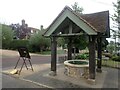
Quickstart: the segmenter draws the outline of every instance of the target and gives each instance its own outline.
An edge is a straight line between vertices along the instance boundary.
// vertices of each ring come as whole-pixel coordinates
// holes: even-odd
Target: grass
[[[40,52],[37,54],[49,55],[51,54],[51,51],[42,51],[44,52]],[[65,54],[65,51],[63,50],[57,50],[57,54]]]
[[[120,62],[115,61],[111,60],[107,60],[106,62],[106,60],[102,60],[102,65],[105,66],[111,67],[120,68]]]
[[[102,60],[102,65],[105,66],[109,67],[120,68],[120,62],[115,61],[111,60],[107,60],[106,62],[106,60]],[[50,55],[51,53],[51,51],[44,51],[38,54],[41,54],[46,55]],[[57,50],[57,54],[65,54],[65,51],[63,50]],[[97,61],[96,60],[96,62],[97,62]]]
[[[51,54],[51,51],[41,51],[43,52],[38,52],[38,54],[48,55]]]

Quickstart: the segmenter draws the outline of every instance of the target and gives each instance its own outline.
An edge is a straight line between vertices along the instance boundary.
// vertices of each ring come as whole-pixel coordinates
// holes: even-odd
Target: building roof
[[[80,20],[81,21],[83,22],[81,23],[85,23],[89,28],[90,31],[92,29],[94,32],[99,33],[104,33],[106,36],[106,33],[108,38],[110,33],[109,30],[110,32],[109,23],[109,11],[104,11],[95,13],[87,14],[83,14],[77,13],[70,8],[71,7],[66,6],[56,18],[52,23],[47,29],[45,33],[43,34],[45,35],[49,32],[50,28],[56,23],[54,22],[59,22],[56,20],[61,17],[64,12],[66,15],[64,15],[67,17],[71,19],[71,18],[70,14],[73,14],[75,17],[76,18]],[[71,13],[69,13],[66,14],[65,12],[65,11],[67,12],[67,11]],[[85,32],[89,34],[89,31],[85,31]],[[51,33],[52,35],[52,32]]]
[[[29,28],[36,31],[39,31],[39,29],[31,27],[27,27]]]
[[[89,14],[87,14],[79,15],[84,19],[95,28],[96,28],[97,32],[105,32],[108,28],[109,30],[109,11],[102,11],[104,12],[100,12]]]

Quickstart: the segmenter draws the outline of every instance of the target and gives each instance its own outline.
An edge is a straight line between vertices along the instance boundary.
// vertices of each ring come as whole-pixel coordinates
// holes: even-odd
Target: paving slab
[[[47,69],[50,69],[50,64],[48,63],[46,64],[41,64],[43,65],[39,64],[33,64],[33,70],[34,70],[33,72],[30,68],[32,67],[28,66],[29,69],[27,70],[25,67],[25,65],[23,68],[19,76],[19,74],[13,74],[14,77],[20,77],[21,78],[26,77],[32,75],[33,75],[38,72],[40,72]],[[2,69],[2,72],[9,75],[12,75],[10,72],[14,70],[14,67],[8,67],[10,68],[6,68]],[[19,66],[15,69],[19,71],[21,67]]]
[[[45,88],[45,87],[32,83],[26,81],[16,78],[12,77],[8,75],[3,74],[2,77],[2,88]]]
[[[58,64],[57,67],[57,76],[51,76],[49,75],[50,69],[50,65],[51,67],[50,63],[45,63],[47,64],[33,64],[34,70],[34,72],[33,72],[30,70],[26,70],[26,68],[24,67],[20,75],[12,75],[12,76],[21,78],[25,81],[28,81],[35,84],[41,85],[48,88],[120,88],[117,86],[120,86],[120,76],[119,78],[120,73],[119,69],[110,68],[104,67],[102,69],[102,73],[96,73],[96,80],[94,85],[88,84],[87,79],[81,78],[77,78],[69,77],[64,74],[64,65],[62,64]],[[9,72],[13,70],[13,67],[8,67],[10,68],[5,68],[3,69],[3,73],[7,73],[9,76]],[[18,69],[20,68],[19,66]],[[13,79],[12,81],[14,81]]]
[[[119,74],[120,76],[120,70],[119,69],[109,68],[105,68],[103,69],[107,71],[107,74],[104,81],[103,88],[118,88],[118,85],[120,90],[120,81],[118,81],[120,78]]]
[[[26,80],[33,82],[31,83],[36,83],[45,87],[50,88],[118,88],[119,84],[118,79],[119,79],[119,75],[118,74],[119,70],[118,69],[110,68],[103,67],[102,70],[103,70],[102,73],[96,73],[96,79],[95,84],[89,84],[87,79],[81,78],[75,78],[67,76],[64,73],[64,66],[63,64],[59,64],[57,67],[57,76],[51,76],[49,75],[50,69],[50,64],[45,64],[41,65],[37,65],[33,65],[35,70],[34,72],[30,71],[31,70],[26,70],[24,67],[23,70],[20,75],[12,75],[16,77],[23,78],[21,79],[28,81]],[[5,70],[2,72],[6,73],[10,71],[11,70]]]
[[[61,66],[58,66],[57,76],[50,76],[49,74],[50,70],[46,70],[38,72],[32,75],[30,75],[26,77],[23,78],[27,79],[32,80],[32,81],[41,83],[51,87],[58,88],[102,88],[103,86],[103,82],[104,84],[105,77],[107,73],[108,72],[104,71],[103,72],[102,74],[98,73],[97,73],[96,77],[97,75],[96,79],[96,83],[97,84],[93,85],[90,84],[86,82],[88,82],[87,79],[81,78],[75,78],[67,76],[64,74],[64,69],[63,65],[59,65]]]

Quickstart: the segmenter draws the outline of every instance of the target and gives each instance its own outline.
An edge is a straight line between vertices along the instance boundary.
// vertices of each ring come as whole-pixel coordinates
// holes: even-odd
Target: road
[[[2,74],[2,88],[46,88],[40,85],[37,85],[33,83],[24,81],[25,80],[21,80],[19,79],[6,74]],[[17,51],[5,50],[0,50],[2,53],[0,53],[0,56],[2,56],[2,70],[11,69],[9,68],[14,68],[14,66],[15,66],[18,59],[19,59],[19,55]],[[50,60],[50,56],[40,55],[30,54],[31,56],[31,60],[32,64],[43,64],[50,63],[51,59]],[[23,63],[22,59],[21,59],[18,65],[21,65]]]
[[[15,56],[17,57],[6,57],[4,58],[3,56],[2,61],[2,69],[11,67],[15,66],[16,63],[19,58],[19,56]],[[31,56],[31,60],[32,64],[41,64],[50,63],[51,61],[50,56]],[[22,62],[22,61],[22,57],[19,63],[20,66]]]
[[[2,56],[2,69],[11,67],[15,66],[16,63],[19,58],[19,56],[18,51],[6,50],[1,50],[0,48],[0,53],[1,51],[0,56]],[[51,56],[50,55],[46,55],[34,54],[30,53],[31,59],[32,64],[41,64],[50,63],[51,61],[51,57],[50,59]],[[23,61],[22,60],[22,58],[19,63],[20,66]]]

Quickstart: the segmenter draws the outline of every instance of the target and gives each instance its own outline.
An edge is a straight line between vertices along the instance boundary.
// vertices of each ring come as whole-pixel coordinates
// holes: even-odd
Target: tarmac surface
[[[26,68],[24,67],[20,75],[16,74],[13,75],[9,73],[13,70],[13,66],[3,68],[2,71],[2,88],[45,88],[54,89],[71,88],[102,88],[106,88],[110,89],[119,90],[120,88],[120,70],[118,69],[106,67],[102,67],[102,73],[96,73],[96,80],[94,84],[92,83],[88,83],[88,80],[83,78],[75,78],[67,76],[64,73],[64,67],[63,63],[58,63],[57,66],[57,75],[55,76],[51,76],[49,75],[50,69],[50,62],[48,62],[39,64],[35,63],[33,64],[34,72],[30,70],[26,70]],[[38,59],[43,56],[39,56],[39,58],[35,58]],[[17,68],[19,71],[20,66]],[[17,57],[11,56],[15,58]],[[38,56],[34,56],[34,57],[38,57]]]

